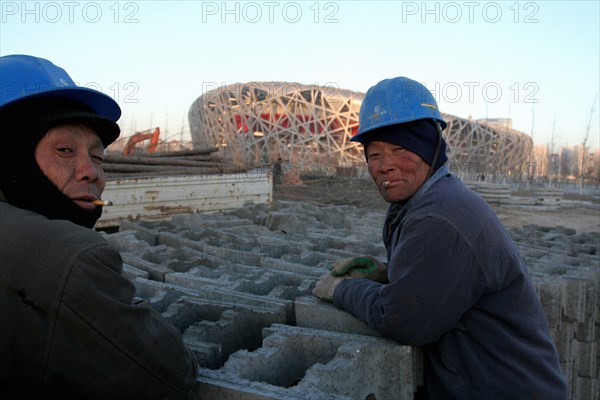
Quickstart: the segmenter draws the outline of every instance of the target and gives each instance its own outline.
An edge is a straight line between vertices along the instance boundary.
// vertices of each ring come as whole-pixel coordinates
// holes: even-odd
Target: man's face
[[[93,205],[92,201],[99,199],[105,185],[105,178],[102,166],[104,148],[102,142],[94,131],[85,126],[77,124],[67,124],[50,129],[37,145],[35,152],[35,158],[39,167],[52,183],[64,194],[73,200],[76,204],[85,209],[93,209],[98,206]]]
[[[384,200],[391,202],[403,201],[411,197],[422,185],[425,181],[430,167],[426,162],[417,155],[400,146],[386,142],[378,141],[373,141],[368,144],[366,155],[369,173],[375,182],[380,193]]]

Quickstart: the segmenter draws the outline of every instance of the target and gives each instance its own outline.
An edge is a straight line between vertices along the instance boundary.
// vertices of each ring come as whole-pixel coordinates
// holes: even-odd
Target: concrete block
[[[158,244],[158,232],[157,230],[145,227],[140,223],[136,223],[126,220],[125,220],[120,223],[119,230],[120,232],[129,231],[133,231],[135,236],[138,240],[142,240],[153,246]]]
[[[199,380],[202,384],[196,394],[201,397],[210,394],[211,398],[223,398],[234,389],[238,399],[250,399],[258,391],[270,399],[309,399],[313,400],[328,399],[413,399],[415,384],[412,368],[412,352],[410,348],[379,338],[273,324],[270,328],[265,328],[263,332],[264,340],[261,348],[253,352],[238,352],[232,355],[220,370],[201,369]]]
[[[308,266],[280,259],[265,256],[260,259],[258,266],[265,269],[283,272],[298,274],[306,277],[315,279],[323,275],[325,271],[322,269]]]
[[[577,360],[578,376],[582,377],[591,378],[596,378],[598,373],[597,355],[598,353],[598,344],[591,342],[578,342],[578,350]]]
[[[298,215],[279,212],[270,212],[267,217],[265,225],[270,231],[279,231],[288,234],[295,234],[303,236],[307,233],[307,220]]]
[[[128,254],[132,256],[141,256],[146,253],[150,249],[149,245],[146,241],[140,240],[135,237],[135,231],[128,231],[120,232],[109,235],[104,236],[110,244],[116,248],[119,252]]]
[[[274,323],[288,323],[284,312],[267,309],[260,309],[255,307],[243,308],[233,308],[228,305],[191,300],[173,306],[169,311],[176,315],[179,310],[190,308],[195,310],[194,320],[198,321],[185,328],[184,339],[187,343],[205,343],[196,355],[204,366],[213,369],[220,368],[230,355],[235,352],[241,350],[253,351],[260,347],[262,339],[261,333],[263,328],[267,327]],[[208,346],[209,342],[214,346]]]
[[[145,271],[148,273],[151,279],[161,282],[164,282],[165,278],[165,274],[172,272],[172,270],[168,268],[161,265],[150,262],[138,257],[133,256],[129,253],[122,253],[123,262],[140,270]]]
[[[234,247],[229,247],[225,245],[219,246],[215,246],[199,241],[187,239],[173,233],[165,232],[161,232],[159,235],[159,243],[176,248],[187,247],[230,262],[246,264],[252,265],[258,263],[260,256],[259,254],[247,251],[239,250]]]
[[[548,277],[545,275],[537,276],[533,279],[533,283],[540,298],[549,326],[552,331],[559,329],[561,324],[562,316],[561,288],[560,281],[554,277]]]
[[[600,399],[600,387],[598,379],[593,379],[582,377],[577,377],[575,384],[572,400]]]
[[[185,296],[195,296],[197,292],[178,286],[171,285],[148,279],[137,277],[132,282],[136,290],[136,295],[140,298],[147,302],[155,309],[160,312],[164,311],[174,302]]]
[[[138,277],[148,279],[150,278],[150,274],[148,272],[130,265],[125,263],[123,265],[122,275],[128,279],[133,280]]]
[[[346,312],[337,308],[331,303],[324,302],[311,295],[309,296],[298,297],[295,301],[296,326],[304,327],[344,333],[349,333],[380,337],[378,333],[363,322]]]
[[[595,299],[587,297],[595,292],[592,280],[576,277],[566,276],[561,282],[563,293],[562,297],[561,295],[564,317],[571,321],[583,322],[592,319],[595,313],[596,309]]]

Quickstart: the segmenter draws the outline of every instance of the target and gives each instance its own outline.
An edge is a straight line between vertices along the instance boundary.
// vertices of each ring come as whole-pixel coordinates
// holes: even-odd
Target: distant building
[[[596,185],[600,185],[600,149],[597,149],[593,152],[588,154],[586,166],[586,172],[589,183]]]
[[[285,82],[251,82],[224,86],[201,95],[190,107],[189,116],[191,136],[195,147],[218,147],[222,157],[235,163],[254,165],[274,162],[280,158],[301,168],[364,166],[365,160],[362,146],[349,140],[358,132],[360,106],[364,97],[363,93],[338,88]],[[508,119],[491,119],[475,121],[447,114],[442,115],[449,125],[443,134],[448,144],[449,165],[463,178],[481,180],[508,177],[527,169],[533,143],[528,135],[512,129],[512,121]]]
[[[478,122],[495,128],[495,129],[508,131],[512,130],[512,119],[508,118],[484,118],[486,119],[481,119],[475,120]]]
[[[536,176],[539,177],[547,177],[550,172],[550,161],[549,150],[547,145],[535,145],[533,151],[533,159],[535,164]]]
[[[559,175],[560,179],[565,180],[575,180],[577,171],[576,160],[576,156],[575,151],[571,148],[563,147],[560,152],[560,171]]]
[[[256,82],[230,85],[202,94],[192,105],[189,112],[190,130],[194,146],[217,146],[224,157],[238,163],[249,164],[272,163],[280,158],[298,165],[332,164],[338,166],[364,161],[363,150],[349,139],[358,132],[358,115],[364,94],[338,88],[283,82]]]
[[[512,119],[502,119],[470,120],[447,114],[442,114],[449,125],[444,132],[444,136],[449,146],[448,152],[449,164],[455,173],[465,180],[490,181],[498,182],[519,180],[532,174],[532,152],[533,142],[528,134],[512,129]]]

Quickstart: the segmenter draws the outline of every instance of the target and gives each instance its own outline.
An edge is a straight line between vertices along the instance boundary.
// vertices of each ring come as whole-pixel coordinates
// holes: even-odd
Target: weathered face
[[[378,141],[369,142],[366,153],[369,173],[375,182],[380,193],[384,200],[388,202],[396,202],[405,200],[409,198],[422,186],[426,179],[428,172],[430,166],[416,154],[400,146],[386,142]]]
[[[35,152],[35,158],[40,168],[52,183],[63,193],[84,209],[93,209],[97,207],[91,202],[100,198],[105,186],[105,178],[102,166],[104,148],[100,139],[94,131],[84,125],[74,124],[67,124],[50,129],[37,145]]]

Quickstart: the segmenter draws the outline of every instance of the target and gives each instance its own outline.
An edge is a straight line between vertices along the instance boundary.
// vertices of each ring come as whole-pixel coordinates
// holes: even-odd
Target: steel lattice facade
[[[497,182],[508,179],[512,176],[532,173],[532,160],[533,142],[530,136],[511,128],[509,121],[502,125],[460,118],[449,114],[442,114],[448,125],[444,132],[444,137],[448,144],[447,157],[451,169],[467,180],[491,180]]]
[[[364,165],[364,154],[361,145],[349,140],[358,131],[360,106],[365,94],[337,88],[282,82],[253,82],[224,86],[203,94],[192,105],[189,111],[190,130],[195,147],[217,147],[224,158],[240,165],[257,165],[271,163],[279,159],[285,160],[297,166],[351,166]],[[448,126],[444,133],[448,146],[449,163],[452,167],[484,174],[491,171],[495,173],[510,171],[527,164],[532,150],[532,141],[529,136],[513,129],[443,114]]]

